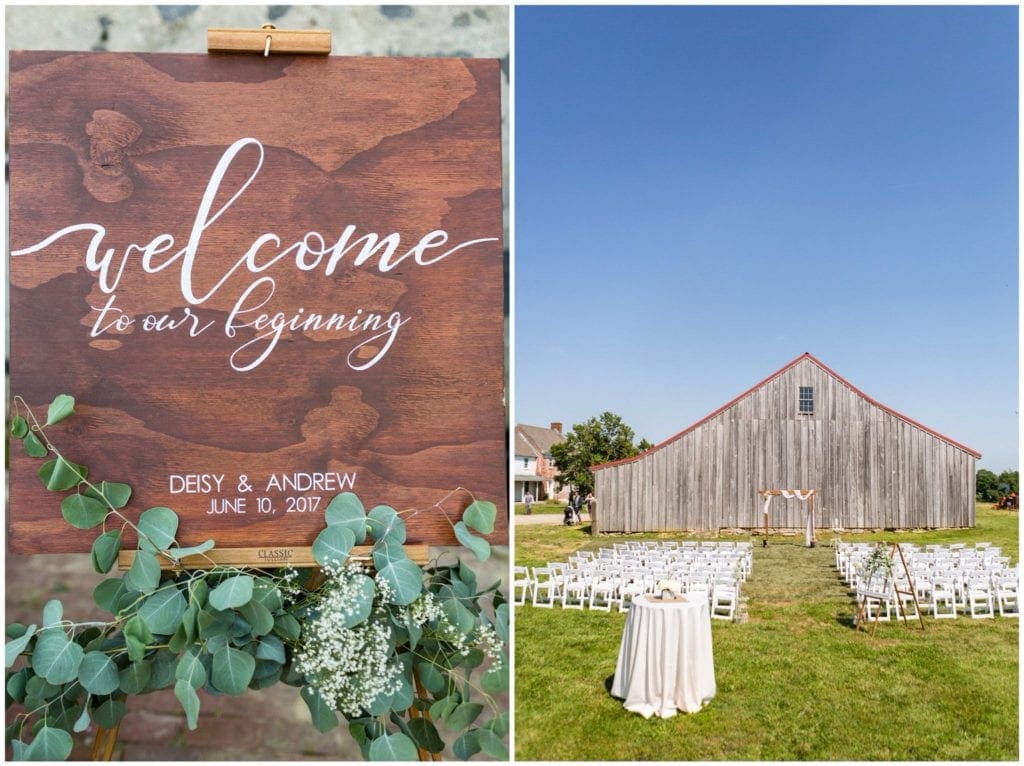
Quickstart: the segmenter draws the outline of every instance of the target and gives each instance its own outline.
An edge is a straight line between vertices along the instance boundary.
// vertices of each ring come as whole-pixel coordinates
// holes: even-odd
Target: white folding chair
[[[739,587],[736,580],[722,579],[716,579],[712,592],[711,610],[710,614],[711,618],[734,620],[739,598]]]
[[[938,619],[953,619],[957,618],[958,605],[955,579],[946,574],[936,574],[932,580],[930,604],[932,616]]]
[[[997,576],[995,580],[995,593],[1000,616],[1016,618],[1020,616],[1018,596],[1018,574],[1016,570],[1010,570]]]
[[[589,606],[591,610],[597,610],[610,611],[612,604],[616,602],[618,595],[617,573],[598,573],[591,581],[589,585]]]
[[[532,593],[532,589],[533,581],[530,575],[528,567],[524,566],[513,566],[513,603],[516,605],[523,605]]]
[[[994,603],[991,581],[988,577],[977,576],[968,580],[965,586],[967,606],[972,618],[994,618],[995,614]]]
[[[549,567],[533,567],[533,598],[532,603],[534,607],[552,608],[561,597],[561,576]]]

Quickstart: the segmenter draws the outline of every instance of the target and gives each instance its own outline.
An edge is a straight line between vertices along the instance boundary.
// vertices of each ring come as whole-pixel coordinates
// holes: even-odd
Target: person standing
[[[596,499],[592,491],[587,495],[586,501],[587,511],[592,525],[595,517],[596,505]]]
[[[532,494],[529,489],[524,493],[523,500],[525,508],[525,512],[528,516],[532,513],[531,508],[534,501],[534,498]]]

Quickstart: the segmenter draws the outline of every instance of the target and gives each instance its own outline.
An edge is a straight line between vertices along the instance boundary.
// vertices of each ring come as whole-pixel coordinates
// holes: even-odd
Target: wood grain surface
[[[347,481],[368,507],[382,503],[406,511],[410,542],[453,544],[451,525],[471,499],[463,491],[434,506],[457,486],[499,506],[494,542],[507,540],[507,478],[504,361],[499,67],[495,60],[16,52],[10,53],[10,387],[41,413],[58,392],[77,398],[76,416],[52,428],[51,438],[71,460],[88,464],[91,478],[129,483],[135,488],[128,514],[168,505],[182,517],[179,539],[184,546],[214,537],[220,547],[309,545],[323,525],[323,508]],[[87,550],[95,532],[74,530],[61,519],[58,496],[43,489],[36,474],[40,464],[15,445],[11,451],[8,549],[18,553]],[[300,325],[310,314],[344,316],[327,326]],[[368,235],[379,237],[378,248],[364,247]],[[272,317],[294,324],[278,331]],[[277,486],[299,474],[299,486]]]

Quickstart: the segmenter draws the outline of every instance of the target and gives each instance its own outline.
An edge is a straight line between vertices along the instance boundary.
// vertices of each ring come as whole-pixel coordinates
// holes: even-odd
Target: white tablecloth
[[[705,598],[676,602],[659,603],[644,596],[633,601],[622,638],[611,692],[612,696],[625,700],[624,708],[648,718],[655,714],[663,718],[674,716],[678,710],[697,713],[716,693],[709,608]]]

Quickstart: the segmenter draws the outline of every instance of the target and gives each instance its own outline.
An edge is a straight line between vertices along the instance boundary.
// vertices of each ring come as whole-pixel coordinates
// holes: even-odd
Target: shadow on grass
[[[836,615],[835,621],[839,626],[851,629],[856,630],[855,620],[854,619],[855,615]]]
[[[604,686],[609,695],[611,691],[614,679],[614,673],[606,678],[604,682]]]

